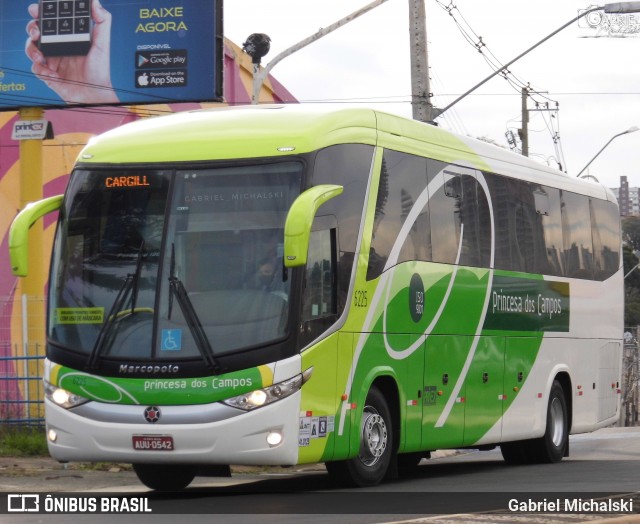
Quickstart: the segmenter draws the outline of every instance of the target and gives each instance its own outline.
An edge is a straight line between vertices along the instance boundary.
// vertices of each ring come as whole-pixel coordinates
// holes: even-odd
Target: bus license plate
[[[173,451],[174,447],[173,436],[145,435],[133,435],[132,438],[133,449],[141,451]]]

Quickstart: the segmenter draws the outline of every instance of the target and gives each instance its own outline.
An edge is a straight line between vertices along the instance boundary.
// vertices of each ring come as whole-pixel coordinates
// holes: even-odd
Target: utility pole
[[[431,96],[429,80],[429,73],[427,47],[425,0],[409,0],[410,46],[411,66],[412,108],[413,119],[424,122],[432,122],[437,115],[431,102]]]
[[[22,297],[23,332],[23,356],[26,357],[24,375],[30,377],[42,376],[37,361],[29,358],[41,355],[45,344],[45,309],[43,297],[45,293],[45,271],[46,265],[43,247],[44,241],[44,228],[41,220],[31,226],[28,236],[29,240],[28,261],[30,270],[28,276],[20,281],[20,293]],[[24,209],[29,203],[43,199],[43,161],[42,157],[43,147],[43,139],[20,140],[19,148],[20,160],[20,209]],[[29,418],[38,416],[36,405],[32,401],[38,398],[38,388],[35,381],[24,381],[25,386],[23,392],[24,398],[28,401],[25,416]],[[44,113],[42,108],[20,108],[20,121],[41,121]]]
[[[522,143],[522,155],[528,157],[529,155],[528,125],[529,119],[529,114],[527,106],[528,92],[528,87],[522,87],[522,128],[518,130],[519,135]]]

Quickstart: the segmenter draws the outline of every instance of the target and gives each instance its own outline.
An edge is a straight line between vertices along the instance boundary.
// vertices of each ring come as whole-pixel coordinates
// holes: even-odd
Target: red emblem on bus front
[[[154,406],[150,406],[145,409],[144,414],[145,420],[150,423],[154,423],[158,422],[161,413],[159,408]]]

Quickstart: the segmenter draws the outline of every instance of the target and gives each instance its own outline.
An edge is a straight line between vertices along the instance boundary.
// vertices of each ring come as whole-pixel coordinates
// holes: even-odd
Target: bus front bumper
[[[51,456],[60,462],[81,461],[100,461],[134,463],[268,465],[295,465],[298,460],[298,446],[300,391],[288,397],[261,408],[246,412],[218,404],[199,406],[158,406],[160,413],[157,421],[145,420],[146,406],[125,406],[113,404],[88,403],[84,408],[65,409],[45,399],[48,445]],[[190,413],[200,413],[195,418]],[[206,415],[217,412],[216,416]]]

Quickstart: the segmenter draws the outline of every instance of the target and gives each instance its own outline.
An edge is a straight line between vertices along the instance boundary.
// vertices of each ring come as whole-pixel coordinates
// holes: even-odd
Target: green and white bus
[[[60,210],[50,272],[45,373],[47,437],[50,454],[59,461],[112,461],[132,463],[141,481],[154,490],[185,488],[204,466],[325,464],[331,476],[353,485],[372,485],[410,469],[434,450],[500,447],[506,461],[516,463],[557,462],[569,454],[568,436],[611,425],[618,417],[623,317],[623,285],[619,212],[613,193],[599,184],[573,178],[496,147],[431,126],[368,109],[265,106],[195,111],[139,121],[95,137],[81,152],[64,195],[29,205],[13,222],[10,245],[14,274],[27,274],[26,231],[42,214]]]

